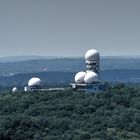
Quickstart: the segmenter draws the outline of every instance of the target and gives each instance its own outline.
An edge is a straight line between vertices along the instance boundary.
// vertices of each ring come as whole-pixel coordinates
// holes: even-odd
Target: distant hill
[[[4,57],[0,57],[0,63],[11,62],[16,62],[25,61],[32,60],[47,59],[58,59],[67,58],[65,59],[70,58],[75,59],[80,58],[78,59],[82,59],[85,57],[64,57],[50,56],[43,56],[31,55],[33,56],[29,55],[24,55],[22,56],[12,56]],[[140,56],[101,56],[101,59],[140,59]]]
[[[20,73],[27,73],[31,72],[32,73],[36,72],[53,71],[61,71],[66,72],[64,71],[71,72],[78,71],[84,69],[85,69],[84,61],[80,59],[64,58],[59,59],[53,58],[55,59],[47,59],[31,60],[18,62],[14,62],[0,63],[0,75],[3,76],[9,76]]]
[[[118,70],[121,69],[129,69],[127,70],[132,69],[140,69],[140,57],[103,57],[101,60],[101,70],[105,70],[118,69]]]
[[[8,62],[4,62],[0,63],[0,76],[11,76],[15,74],[24,73],[45,72],[48,71],[52,71],[71,72],[77,72],[83,70],[85,70],[85,60],[82,58],[49,58],[45,59],[41,58],[43,59],[28,60],[24,61]],[[130,70],[136,69],[140,69],[140,59],[138,58],[125,58],[119,57],[121,58],[115,57],[102,57],[101,60],[100,69],[103,70],[121,70],[126,69]]]
[[[43,59],[47,58],[44,56],[10,56],[6,57],[0,57],[0,63],[11,62],[16,62],[23,61],[32,60]]]
[[[74,79],[76,72],[69,72],[51,71],[47,71],[49,72],[44,72],[28,73],[16,74],[12,76],[5,77],[5,76],[0,77],[0,87],[11,87],[16,86],[20,88],[21,87],[27,86],[28,80],[33,77],[39,77],[42,81],[42,83],[44,86],[47,85],[51,86],[56,85],[54,86],[58,85],[60,86],[65,85],[69,86],[70,82],[74,82]],[[129,70],[125,69],[127,70],[102,70],[101,72],[101,76],[100,76],[102,81],[115,82],[123,82],[128,83],[126,82],[140,83],[140,70],[135,69]]]
[[[44,83],[51,84],[63,84],[67,85],[71,82],[74,81],[74,77],[77,72],[86,70],[85,66],[85,62],[84,58],[58,58],[52,57],[45,59],[43,57],[38,59],[33,59],[33,57],[27,57],[30,59],[32,58],[32,60],[21,61],[11,62],[1,62],[0,65],[0,87],[18,86],[22,86],[27,85],[28,80],[32,77],[36,76],[41,78],[42,79]],[[119,81],[122,82],[140,82],[140,58],[130,57],[101,57],[100,69],[101,71],[101,79],[104,81],[115,82]]]
[[[34,56],[26,55],[24,56],[12,56],[4,57],[0,57],[0,63],[11,62],[16,62],[25,61],[32,60],[47,59],[55,59],[66,58],[64,57],[50,56],[40,56],[32,55]],[[80,58],[82,57],[77,57]],[[68,58],[70,58],[69,56]]]

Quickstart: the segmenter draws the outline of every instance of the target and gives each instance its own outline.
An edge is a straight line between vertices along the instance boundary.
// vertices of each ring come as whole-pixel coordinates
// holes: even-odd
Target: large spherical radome
[[[41,82],[42,81],[38,78],[34,77],[30,79],[28,83],[29,88],[30,87],[35,86],[40,86]]]
[[[99,81],[98,76],[95,72],[87,72],[87,73],[84,78],[84,82],[87,84],[94,83],[94,82],[98,82]]]
[[[98,51],[93,49],[91,49],[87,51],[85,55],[85,59],[88,61],[99,61],[100,60],[100,56]]]
[[[75,82],[80,84],[81,83],[85,82],[84,81],[84,78],[86,74],[86,72],[80,71],[82,72],[78,72],[75,76]]]

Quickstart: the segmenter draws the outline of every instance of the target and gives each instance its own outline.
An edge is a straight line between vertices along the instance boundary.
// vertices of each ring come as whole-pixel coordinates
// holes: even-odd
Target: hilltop
[[[58,140],[92,140],[90,139],[99,140],[133,140],[131,139],[140,140],[140,90],[138,87],[137,89],[123,85],[124,84],[120,84],[113,87],[108,86],[108,90],[106,92],[95,94],[87,94],[75,92],[69,90],[61,92],[56,92],[24,93],[18,93],[14,94],[10,93],[4,93],[0,95],[0,139],[19,140],[29,140],[33,139],[38,140]]]

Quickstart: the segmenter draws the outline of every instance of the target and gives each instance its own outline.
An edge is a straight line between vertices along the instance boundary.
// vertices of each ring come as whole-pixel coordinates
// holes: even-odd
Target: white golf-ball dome
[[[15,86],[12,90],[13,94],[14,93],[18,91],[16,87]]]
[[[91,49],[87,51],[85,55],[85,59],[88,61],[99,61],[100,60],[100,56],[98,51],[93,49]]]
[[[81,83],[85,82],[84,81],[84,78],[86,74],[86,72],[80,71],[82,72],[78,72],[75,76],[75,82],[80,84]]]
[[[88,71],[84,78],[84,82],[87,84],[97,82],[99,81],[98,76],[95,72],[89,71]]]
[[[34,77],[30,79],[28,83],[29,88],[30,87],[35,86],[40,86],[41,82],[42,81],[38,78]]]

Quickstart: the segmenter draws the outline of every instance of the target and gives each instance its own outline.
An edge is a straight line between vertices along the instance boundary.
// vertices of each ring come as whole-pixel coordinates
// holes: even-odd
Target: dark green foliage
[[[128,87],[122,84],[119,84],[111,88],[110,86],[105,93],[87,94],[69,91],[46,93],[20,93],[12,94],[10,93],[0,94],[0,139],[11,140],[70,140],[131,140],[140,140],[140,90],[138,89]]]

